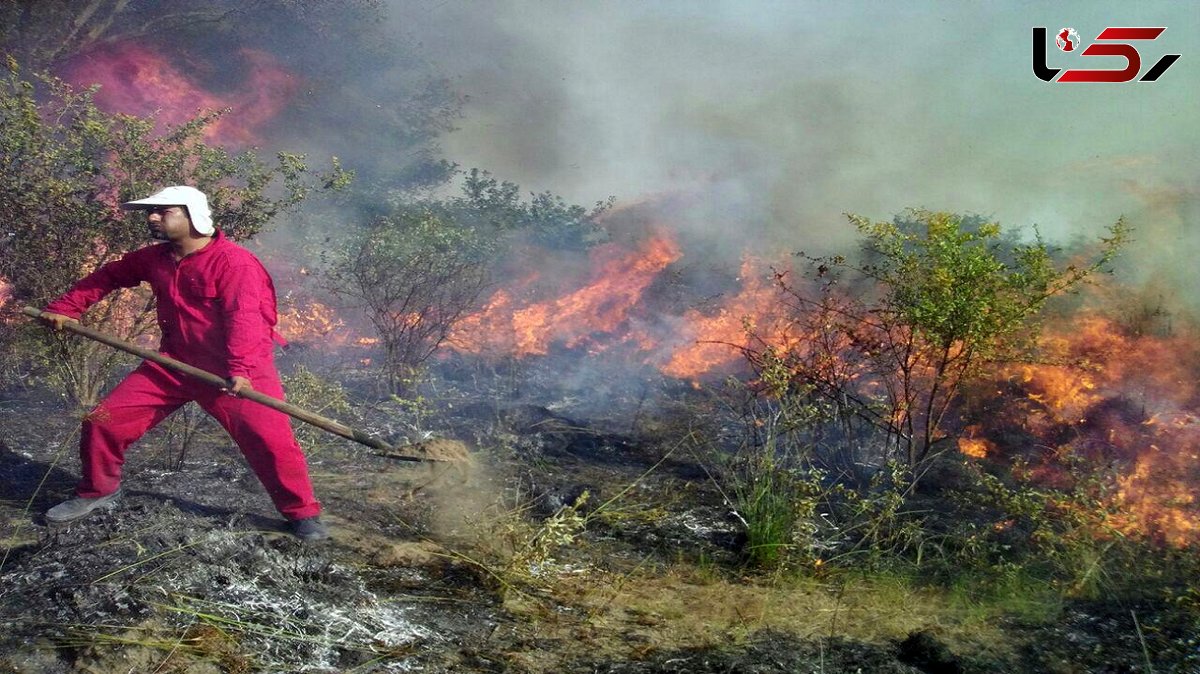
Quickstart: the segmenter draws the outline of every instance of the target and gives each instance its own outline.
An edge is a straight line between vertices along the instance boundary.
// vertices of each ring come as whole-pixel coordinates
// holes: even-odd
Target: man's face
[[[179,206],[159,206],[151,209],[147,212],[147,224],[152,238],[164,241],[181,241],[191,236],[191,222],[185,207]]]

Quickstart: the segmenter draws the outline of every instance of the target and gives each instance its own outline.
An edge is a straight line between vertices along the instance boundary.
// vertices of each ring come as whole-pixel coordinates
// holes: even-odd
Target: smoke
[[[459,129],[445,138],[446,155],[463,165],[483,167],[532,190],[551,190],[583,204],[615,194],[620,204],[662,194],[691,195],[676,222],[692,232],[769,247],[846,250],[854,236],[841,214],[849,211],[884,220],[908,206],[979,214],[1065,242],[1080,233],[1093,239],[1124,214],[1161,248],[1195,240],[1193,206],[1170,225],[1145,201],[1145,193],[1196,182],[1199,132],[1191,117],[1199,70],[1182,65],[1200,54],[1194,13],[1165,3],[1137,5],[1077,2],[1048,9],[1030,4],[885,6],[878,3],[680,2],[543,3],[513,0],[489,3],[391,4],[392,24],[421,35],[430,58],[467,97]],[[1146,69],[1162,53],[1183,53],[1183,59],[1158,82],[1077,86],[1044,83],[1031,74],[1031,27],[1071,25],[1089,40],[1107,25],[1165,25],[1169,29],[1155,44],[1141,46]],[[1088,67],[1051,48],[1052,67]],[[1111,68],[1120,64],[1095,58],[1091,67]]]
[[[1200,258],[1200,237],[1196,232],[1200,222],[1200,197],[1195,188],[1161,183],[1149,184],[1129,179],[1123,187],[1141,201],[1141,208],[1133,212],[1131,219],[1137,226],[1129,252],[1119,269],[1121,278],[1140,287],[1144,307],[1130,308],[1139,311],[1163,309],[1182,314],[1181,318],[1194,321],[1200,317],[1200,296],[1193,292],[1196,282],[1196,260]]]
[[[340,157],[371,186],[436,186],[447,176],[444,160],[485,170],[534,192],[550,191],[586,205],[615,195],[620,205],[655,203],[663,221],[709,256],[733,263],[744,252],[847,252],[857,237],[842,215],[847,211],[885,220],[909,206],[983,215],[1028,233],[1035,226],[1052,240],[1096,239],[1123,214],[1135,228],[1135,241],[1125,256],[1136,279],[1182,290],[1194,281],[1200,128],[1193,121],[1200,41],[1195,13],[1174,3],[990,4],[785,3],[772,1],[540,2],[525,0],[467,3],[390,0],[381,4],[380,24],[331,12],[275,23],[256,16],[244,26],[183,27],[171,55],[180,74],[212,91],[213,102],[250,110],[266,108],[249,94],[261,88],[249,71],[293,73],[272,99],[287,100],[279,112],[254,116],[248,131],[268,145]],[[1072,85],[1043,82],[1031,74],[1031,28],[1072,26],[1088,42],[1107,25],[1167,26],[1162,38],[1139,46],[1145,69],[1165,52],[1183,56],[1155,83]],[[1049,47],[1050,67],[1117,67],[1111,60],[1062,53]]]

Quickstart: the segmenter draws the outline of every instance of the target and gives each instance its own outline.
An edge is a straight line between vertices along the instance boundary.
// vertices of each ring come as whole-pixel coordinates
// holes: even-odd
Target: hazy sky
[[[582,204],[615,195],[622,204],[671,193],[694,205],[678,216],[690,226],[743,236],[749,230],[811,246],[849,236],[841,213],[848,211],[884,219],[909,206],[991,215],[1010,227],[1040,226],[1045,234],[1096,233],[1125,213],[1155,239],[1195,252],[1197,152],[1200,147],[1200,6],[1189,3],[1072,2],[655,2],[644,0],[400,3],[392,6],[396,28],[418,38],[438,67],[469,97],[459,129],[443,141],[448,157],[464,166],[479,166],[532,191],[551,190]],[[1158,40],[1139,43],[1144,72],[1165,53],[1183,55],[1156,83],[1046,84],[1031,73],[1032,27],[1075,28],[1086,47],[1105,26],[1167,26]],[[1120,69],[1123,59],[1060,52],[1051,42],[1047,54],[1050,67]]]

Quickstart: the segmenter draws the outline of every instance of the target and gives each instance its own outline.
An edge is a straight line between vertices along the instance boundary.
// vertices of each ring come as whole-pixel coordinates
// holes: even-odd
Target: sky
[[[853,239],[844,212],[885,220],[909,207],[986,215],[1004,225],[1062,240],[1079,235],[1098,236],[1122,215],[1135,224],[1142,247],[1188,268],[1198,246],[1196,192],[1200,152],[1200,5],[1172,2],[772,2],[766,1],[507,0],[490,2],[397,2],[389,8],[394,30],[418,38],[432,62],[468,98],[457,129],[442,142],[447,157],[463,166],[484,168],[531,191],[548,190],[585,205],[614,195],[620,204],[680,196],[679,220],[719,238],[815,248],[843,245]],[[1032,74],[1032,27],[1046,26],[1048,67],[1121,69],[1123,58],[1062,52],[1050,41],[1061,28],[1075,28],[1086,48],[1106,26],[1166,26],[1158,40],[1137,43],[1144,73],[1165,53],[1182,55],[1157,83],[1046,83]]]

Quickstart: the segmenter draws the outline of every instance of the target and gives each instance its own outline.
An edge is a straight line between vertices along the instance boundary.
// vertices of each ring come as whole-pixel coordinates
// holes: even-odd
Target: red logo
[[[1065,52],[1070,52],[1075,50],[1080,43],[1078,34],[1074,28],[1064,28],[1056,35],[1056,44],[1059,49]]]
[[[1061,69],[1046,67],[1047,45],[1047,32],[1045,27],[1033,27],[1033,71],[1037,77],[1047,82],[1107,82],[1118,83],[1133,81],[1141,71],[1141,54],[1129,41],[1151,41],[1156,39],[1165,31],[1166,27],[1108,27],[1095,38],[1097,42],[1090,45],[1079,54],[1083,56],[1115,56],[1123,58],[1127,65],[1122,69],[1073,69],[1065,71],[1055,79]],[[1180,54],[1167,54],[1160,58],[1138,81],[1154,82],[1179,58]],[[1078,33],[1072,28],[1064,28],[1054,36],[1056,45],[1063,52],[1075,52],[1080,44]]]

